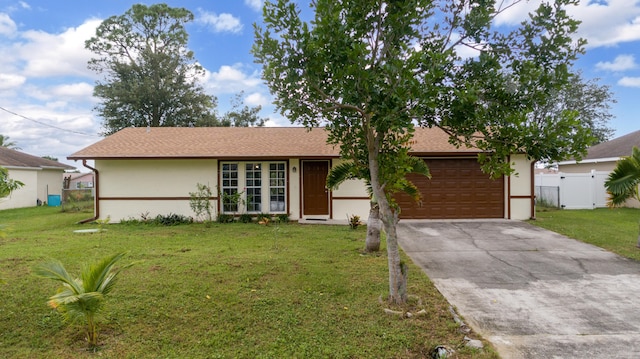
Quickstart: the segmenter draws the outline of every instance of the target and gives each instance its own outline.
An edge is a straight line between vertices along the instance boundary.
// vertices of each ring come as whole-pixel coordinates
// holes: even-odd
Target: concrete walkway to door
[[[604,250],[522,222],[502,220],[472,221],[416,221],[402,220],[398,226],[399,241],[402,248],[426,273],[440,291],[464,318],[465,322],[494,345],[502,358],[640,358],[640,262],[625,259]]]

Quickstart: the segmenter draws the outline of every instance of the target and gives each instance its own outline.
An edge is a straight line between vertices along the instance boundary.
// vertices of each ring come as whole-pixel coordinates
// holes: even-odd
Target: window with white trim
[[[285,212],[286,206],[286,200],[285,196],[286,188],[286,172],[284,163],[269,163],[269,196],[270,212]]]
[[[238,202],[234,200],[234,196],[238,193],[238,163],[223,163],[222,166],[222,183],[221,187],[222,196],[223,212],[237,212],[239,208],[238,207]]]
[[[261,163],[246,163],[245,167],[246,199],[246,211],[252,213],[258,213],[262,211],[262,171],[262,167]]]
[[[286,162],[250,162],[221,162],[221,172],[222,212],[235,214],[246,213],[259,213],[263,212],[274,213],[285,213],[289,210],[286,207],[287,199],[286,190],[287,168]],[[230,200],[230,196],[235,196],[235,202]]]

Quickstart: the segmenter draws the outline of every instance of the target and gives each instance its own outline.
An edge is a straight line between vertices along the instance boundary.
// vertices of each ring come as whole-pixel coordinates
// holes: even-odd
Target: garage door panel
[[[492,180],[482,172],[476,159],[427,159],[426,162],[429,167],[432,177],[429,181],[425,176],[413,175],[407,176],[422,192],[422,207],[405,194],[397,194],[396,199],[401,208],[400,218],[448,219],[461,218],[504,218],[504,179]]]

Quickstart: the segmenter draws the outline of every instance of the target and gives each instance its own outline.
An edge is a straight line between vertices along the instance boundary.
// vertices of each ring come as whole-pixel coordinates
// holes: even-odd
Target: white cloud
[[[618,81],[618,85],[626,87],[636,87],[640,88],[640,77],[624,77]]]
[[[208,12],[200,9],[200,16],[197,21],[206,25],[214,32],[226,32],[237,33],[241,32],[243,26],[240,20],[232,15],[227,13],[215,14],[217,13]]]
[[[620,55],[615,58],[613,62],[598,62],[595,67],[602,70],[615,71],[623,71],[633,69],[637,67],[637,64],[635,63],[635,59],[633,55]]]
[[[31,7],[27,2],[23,1],[19,1],[19,5],[24,9],[29,10],[31,9]]]
[[[55,87],[51,91],[53,95],[66,98],[71,97],[91,97],[93,93],[93,85],[89,84],[85,82],[80,82],[82,83],[77,83],[60,85]]]
[[[256,11],[260,11],[261,10],[263,5],[263,1],[261,0],[245,0],[244,3],[251,8]]]
[[[4,13],[0,13],[0,35],[2,35],[8,37],[13,37],[17,31],[17,27],[14,21],[10,18],[8,14]]]
[[[25,77],[19,75],[11,74],[0,73],[0,90],[4,90],[13,89],[18,87],[25,83],[26,79]]]
[[[593,1],[581,0],[577,6],[568,6],[567,11],[569,15],[582,22],[576,35],[588,41],[587,47],[613,46],[619,43],[640,40],[640,3],[637,1],[623,0]],[[495,19],[496,24],[511,26],[516,25],[527,18],[527,14],[534,11],[540,5],[541,0],[522,1],[507,9]],[[515,0],[507,0],[504,5],[513,4]]]
[[[244,99],[244,103],[250,106],[264,106],[268,104],[269,100],[263,95],[260,93],[256,92],[249,95]]]
[[[100,24],[102,20],[92,19],[87,21],[75,28],[70,28],[59,34],[52,34],[41,31],[30,30],[22,33],[21,37],[27,41],[16,45],[16,50],[25,65],[23,71],[26,76],[43,77],[72,75],[79,76],[90,76],[94,75],[87,69],[87,62],[92,56],[91,52],[84,48],[84,41],[95,35],[95,28]]]
[[[234,93],[242,91],[248,91],[255,88],[261,84],[261,80],[258,72],[248,73],[243,72],[243,66],[240,64],[236,64],[232,66],[226,65],[221,66],[217,72],[212,72],[206,71],[204,78],[205,87],[209,88],[214,94],[229,93]]]
[[[620,0],[610,0],[606,3],[602,2],[581,1],[578,6],[569,8],[569,14],[582,21],[577,34],[588,40],[588,47],[612,46],[620,43],[640,40],[640,5],[638,1]]]

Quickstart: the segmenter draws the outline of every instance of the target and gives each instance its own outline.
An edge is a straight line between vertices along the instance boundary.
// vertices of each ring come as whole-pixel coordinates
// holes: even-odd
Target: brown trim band
[[[535,197],[534,195],[513,195],[508,198],[512,199],[531,199]]]
[[[99,199],[104,200],[120,201],[133,200],[189,200],[192,198],[190,197],[102,197]],[[211,197],[208,199],[213,200],[218,200],[218,197]]]
[[[370,200],[370,198],[368,197],[348,197],[344,196],[346,197],[339,196],[341,197],[335,196],[331,198],[334,200]]]

